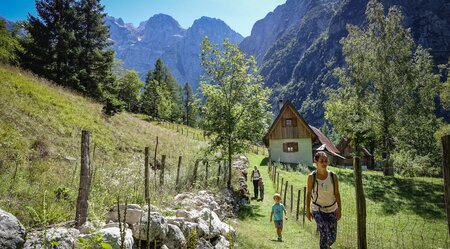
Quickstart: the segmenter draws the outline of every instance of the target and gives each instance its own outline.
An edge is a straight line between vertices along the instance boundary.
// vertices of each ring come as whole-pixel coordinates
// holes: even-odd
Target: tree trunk
[[[89,131],[84,130],[82,131],[81,150],[81,163],[80,178],[79,191],[77,200],[76,211],[76,218],[75,216],[76,227],[79,227],[85,223],[87,218],[88,210],[88,200],[90,184],[90,165],[89,142]]]

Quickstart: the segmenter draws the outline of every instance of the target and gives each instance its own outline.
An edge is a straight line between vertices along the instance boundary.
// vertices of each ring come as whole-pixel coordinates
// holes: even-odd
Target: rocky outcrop
[[[0,210],[0,248],[10,249],[23,248],[25,241],[26,234],[26,230],[16,217],[9,213],[1,209]]]
[[[74,228],[60,227],[56,227],[45,230],[30,232],[28,238],[25,244],[25,249],[39,249],[43,248],[44,243],[46,247],[50,247],[51,245],[59,249],[74,248],[77,239],[80,235],[80,231]],[[45,242],[43,241],[45,237]]]
[[[229,38],[231,42],[237,44],[241,42],[243,37],[234,31],[222,21],[218,19],[206,17],[202,17],[194,22],[192,26],[186,30],[180,26],[178,22],[169,15],[162,14],[158,14],[153,16],[148,20],[142,23],[136,28],[129,24],[125,24],[121,18],[105,17],[105,23],[110,26],[111,40],[114,44],[110,47],[116,52],[116,57],[124,62],[124,68],[137,70],[143,80],[148,71],[154,68],[154,64],[158,58],[162,59],[180,84],[188,82],[196,89],[202,72],[199,55],[201,51],[200,43],[206,35],[214,43],[222,43],[225,38]]]

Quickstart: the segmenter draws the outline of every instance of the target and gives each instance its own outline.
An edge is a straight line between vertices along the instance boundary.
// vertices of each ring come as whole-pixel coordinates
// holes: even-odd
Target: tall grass
[[[174,189],[176,170],[179,155],[183,157],[181,172],[181,191],[191,188],[189,175],[192,171],[193,163],[197,157],[203,157],[201,151],[208,144],[182,135],[172,130],[153,125],[143,119],[127,113],[121,113],[110,118],[102,114],[102,105],[90,99],[37,77],[29,73],[13,67],[0,66],[0,207],[16,215],[26,227],[41,226],[40,221],[44,214],[42,205],[43,193],[47,190],[47,219],[50,224],[72,219],[74,215],[76,196],[78,192],[81,130],[86,129],[91,131],[91,156],[92,178],[90,198],[89,219],[102,219],[114,202],[117,195],[128,196],[130,202],[144,204],[144,147],[150,145],[150,151],[154,151],[156,137],[159,137],[158,160],[161,160],[161,155],[166,154],[165,187],[152,188],[152,200],[157,200],[162,206],[170,200],[170,196],[176,193]],[[154,186],[154,175],[151,171],[151,186]],[[64,189],[65,197],[61,198],[61,189]],[[154,156],[151,152],[151,162]]]

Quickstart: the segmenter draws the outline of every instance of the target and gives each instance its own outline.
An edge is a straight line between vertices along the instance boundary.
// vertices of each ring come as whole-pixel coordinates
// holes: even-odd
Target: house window
[[[283,127],[296,127],[296,120],[292,118],[288,118],[284,119]]]
[[[292,126],[292,119],[285,119],[285,125],[288,126]]]
[[[298,152],[298,143],[283,143],[283,152]]]

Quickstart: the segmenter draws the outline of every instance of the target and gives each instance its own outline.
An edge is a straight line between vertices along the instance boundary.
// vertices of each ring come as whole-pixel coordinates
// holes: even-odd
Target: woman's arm
[[[341,218],[341,200],[340,196],[339,187],[338,178],[336,174],[334,174],[334,190],[336,201],[338,205],[338,208],[336,212],[337,220],[340,220]]]
[[[306,204],[306,214],[309,221],[311,221],[312,215],[310,209],[311,198],[312,184],[312,177],[310,174],[308,177],[307,189]]]

